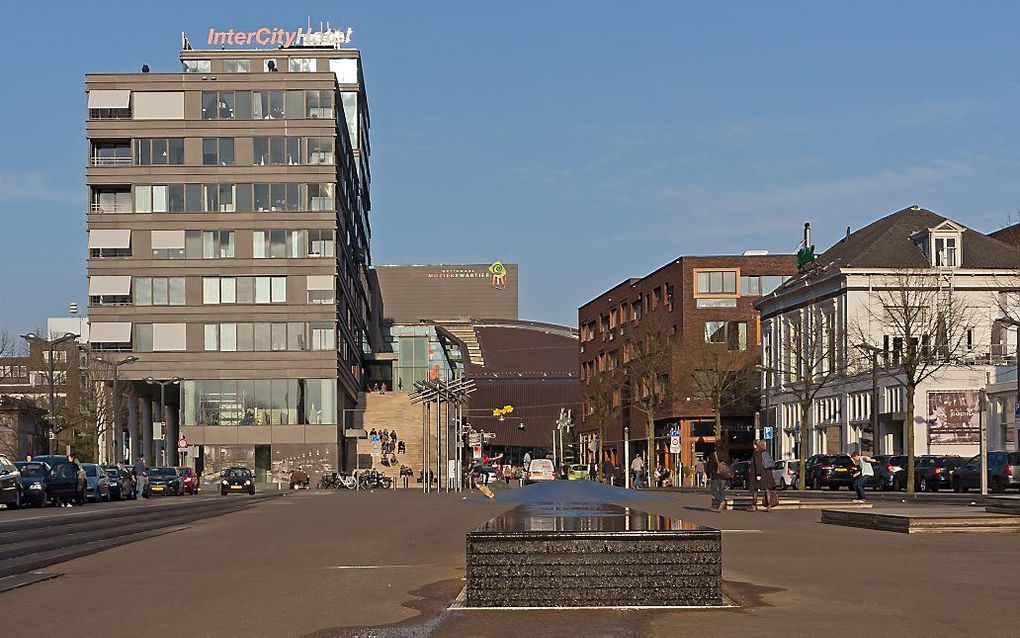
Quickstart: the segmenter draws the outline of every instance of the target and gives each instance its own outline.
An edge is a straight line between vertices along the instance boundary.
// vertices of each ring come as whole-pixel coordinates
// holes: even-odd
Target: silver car
[[[774,481],[777,489],[796,489],[798,484],[798,479],[799,459],[783,459],[785,460],[776,461],[773,470]]]
[[[81,465],[85,471],[86,477],[86,496],[88,500],[97,502],[102,501],[111,501],[111,495],[109,479],[104,469],[97,464],[91,463],[85,463]]]

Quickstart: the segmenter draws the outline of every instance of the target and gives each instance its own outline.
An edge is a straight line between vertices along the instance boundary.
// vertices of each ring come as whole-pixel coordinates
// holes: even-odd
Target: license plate
[[[231,489],[240,489],[243,487],[239,485],[233,485],[232,484]]]
[[[843,468],[837,468],[836,472],[844,472],[844,473],[848,471],[847,469]]]
[[[151,489],[154,491],[163,491],[164,488],[161,486],[155,486]]]

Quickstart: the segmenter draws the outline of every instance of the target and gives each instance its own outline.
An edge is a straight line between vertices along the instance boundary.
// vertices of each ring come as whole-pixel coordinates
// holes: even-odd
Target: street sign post
[[[772,440],[774,437],[774,428],[771,426],[766,426],[762,428],[762,438],[765,440]]]
[[[670,454],[681,454],[681,437],[678,435],[671,435],[670,440]]]
[[[186,452],[189,446],[187,439],[182,435],[177,442],[177,448],[179,452]]]

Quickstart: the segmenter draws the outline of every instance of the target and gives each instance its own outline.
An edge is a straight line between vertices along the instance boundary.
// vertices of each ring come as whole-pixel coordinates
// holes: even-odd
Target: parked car
[[[221,495],[226,495],[229,493],[247,493],[251,495],[255,495],[255,488],[254,477],[252,473],[248,468],[242,467],[232,467],[227,469],[222,473],[221,484]]]
[[[105,501],[111,501],[111,495],[109,478],[104,470],[98,464],[90,463],[86,463],[81,465],[85,469],[86,479],[86,498],[90,501],[96,502]]]
[[[124,466],[114,465],[103,465],[102,468],[105,472],[109,480],[111,497],[117,500],[135,499],[134,480],[130,470]]]
[[[881,478],[882,489],[897,491],[906,489],[906,482],[907,456],[903,455],[879,455],[875,457],[878,462],[878,474]]]
[[[525,483],[532,483],[540,481],[556,480],[556,472],[552,460],[548,459],[533,459],[530,463],[527,472]]]
[[[999,493],[1003,492],[1009,487],[1020,486],[1020,452],[992,451],[988,453],[988,486],[990,492]],[[965,492],[972,488],[980,488],[981,459],[979,455],[972,458],[954,472],[952,479],[952,487],[955,492]]]
[[[47,503],[47,495],[51,469],[48,464],[34,461],[23,461],[14,463],[21,475],[22,491],[22,504],[31,505],[41,507]]]
[[[773,473],[774,479],[777,489],[797,489],[798,483],[799,459],[783,459],[775,462]]]
[[[189,467],[176,467],[177,473],[180,478],[181,488],[182,493],[197,495],[200,489],[199,480],[193,468]]]
[[[181,495],[181,482],[179,477],[175,468],[171,467],[152,467],[147,470],[146,475],[146,483],[142,494],[143,498],[149,498],[153,496],[170,495]]]
[[[23,491],[22,478],[19,470],[16,465],[5,456],[0,455],[0,504],[6,505],[8,509],[18,509],[21,505],[23,501]]]
[[[568,469],[568,480],[587,480],[589,476],[588,469],[588,465],[584,464],[571,464]]]
[[[815,490],[827,487],[831,490],[836,490],[840,487],[846,487],[852,491],[856,469],[854,463],[848,455],[836,454],[818,454],[810,457],[807,461],[805,467],[806,485]]]
[[[87,502],[87,483],[85,471],[81,464],[63,455],[43,455],[33,457],[34,462],[46,463],[50,468],[50,474],[47,489],[47,500],[55,502],[67,502],[81,505]]]
[[[750,461],[737,461],[731,465],[734,474],[733,478],[729,480],[730,488],[739,489],[746,489],[748,486],[748,472],[750,465]]]
[[[966,462],[963,458],[955,455],[925,455],[915,458],[915,490],[921,492],[936,492],[940,489],[948,489],[952,487],[952,477],[956,470]]]

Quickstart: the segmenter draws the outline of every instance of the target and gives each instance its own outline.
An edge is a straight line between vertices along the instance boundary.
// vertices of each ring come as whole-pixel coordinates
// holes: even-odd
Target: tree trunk
[[[720,443],[722,439],[721,409],[718,403],[715,406],[715,432],[716,446]]]
[[[811,406],[800,403],[800,420],[798,464],[798,487],[802,491],[806,490],[806,475],[807,445],[809,428],[808,417]]]
[[[647,425],[647,446],[645,474],[650,477],[655,467],[656,463],[655,432],[655,423],[653,415],[649,414]],[[650,486],[652,485],[650,481],[645,482]]]
[[[603,426],[599,428],[599,435],[597,447],[596,468],[598,478],[600,482],[605,482],[605,477],[603,474],[604,448],[603,446],[605,437],[605,427]]]
[[[906,446],[907,464],[906,491],[909,495],[914,495],[915,463],[914,449],[915,451],[914,402],[915,387],[909,386],[904,386],[906,395],[905,416],[906,436],[907,442]]]

